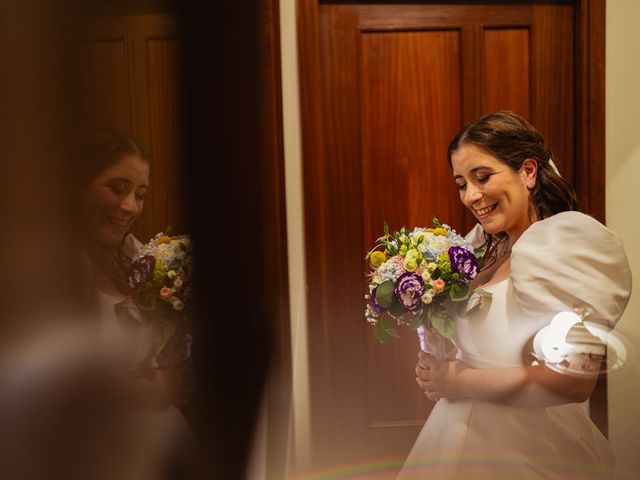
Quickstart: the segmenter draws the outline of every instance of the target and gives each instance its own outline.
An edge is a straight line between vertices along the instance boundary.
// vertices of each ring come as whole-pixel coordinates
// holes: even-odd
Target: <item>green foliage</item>
[[[437,269],[439,273],[442,278],[447,279],[451,276],[452,272],[451,261],[448,252],[443,252],[437,260]]]
[[[422,325],[426,319],[427,313],[428,308],[424,307],[419,313],[412,317],[409,326],[412,330],[415,330]]]
[[[386,309],[389,309],[393,305],[394,299],[393,293],[394,289],[394,281],[388,280],[377,286],[376,291],[376,299],[379,305]]]
[[[381,318],[377,324],[374,329],[374,334],[377,340],[381,343],[385,344],[390,342],[394,338],[399,339],[400,337],[395,329],[393,325],[393,321],[388,318]]]
[[[152,339],[153,345],[157,346],[161,346],[166,344],[171,337],[175,334],[177,328],[175,322],[171,321],[163,321],[158,324],[153,330]]]
[[[404,308],[400,302],[394,299],[393,303],[389,309],[388,308],[389,313],[395,317],[399,317],[405,314],[406,313],[406,309]]]
[[[460,302],[466,300],[469,296],[469,288],[468,284],[453,284],[449,289],[449,295],[450,299],[454,302]]]
[[[473,292],[470,297],[466,307],[465,314],[468,314],[481,306],[486,299],[490,300],[492,297],[492,293],[487,291],[480,288],[476,288]]]
[[[439,333],[444,337],[450,339],[454,336],[455,332],[455,325],[454,321],[448,313],[439,311],[432,314],[430,320],[431,324],[436,330]]]

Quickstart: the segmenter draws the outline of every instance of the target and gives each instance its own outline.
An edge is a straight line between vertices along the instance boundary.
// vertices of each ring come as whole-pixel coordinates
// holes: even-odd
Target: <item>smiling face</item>
[[[534,159],[525,159],[519,171],[515,171],[492,155],[472,144],[464,144],[452,153],[451,157],[454,179],[459,190],[462,203],[470,210],[482,225],[486,233],[493,234],[505,232],[515,240],[532,222],[529,203],[530,189],[536,181],[537,163]]]
[[[146,193],[148,189],[150,168],[148,163],[136,155],[127,155],[103,171],[90,182],[85,199],[85,216],[87,232],[90,240],[100,246],[107,246],[112,247],[120,243],[137,218],[142,212]]]

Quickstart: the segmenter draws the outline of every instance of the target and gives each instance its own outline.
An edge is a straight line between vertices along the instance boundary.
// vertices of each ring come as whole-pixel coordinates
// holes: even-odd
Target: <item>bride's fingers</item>
[[[428,381],[432,380],[433,376],[433,372],[417,367],[416,366],[415,373],[417,378],[419,378],[424,381]]]
[[[428,369],[432,368],[435,365],[437,361],[430,355],[424,352],[421,351],[418,353],[419,363],[423,368]]]
[[[425,394],[429,400],[436,402],[440,399],[440,396],[434,392],[425,392]]]
[[[418,377],[416,377],[416,381],[420,388],[426,392],[424,393],[428,393],[435,394],[439,392],[439,389],[437,389],[433,382],[422,379]]]
[[[417,376],[425,379],[430,377],[430,370],[426,369],[419,364],[417,364],[414,370],[416,375]]]

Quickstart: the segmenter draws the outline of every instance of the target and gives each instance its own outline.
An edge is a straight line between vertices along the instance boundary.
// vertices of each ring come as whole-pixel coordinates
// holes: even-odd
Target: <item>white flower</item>
[[[184,306],[184,304],[183,302],[179,300],[175,300],[172,304],[173,308],[175,311],[179,311],[183,310]]]
[[[421,242],[418,248],[427,260],[435,260],[439,257],[441,253],[446,251],[452,246],[452,242],[446,237],[439,236],[434,234],[425,241]]]
[[[421,297],[421,299],[422,303],[427,304],[431,303],[433,299],[433,297],[430,291],[426,291]]]
[[[378,321],[378,315],[369,303],[366,307],[365,312],[365,317],[368,323],[372,325],[377,325]]]
[[[183,280],[180,278],[176,278],[173,285],[175,289],[180,289],[183,285]]]
[[[422,245],[426,244],[427,240],[435,235],[431,232],[423,231],[418,231],[413,234],[412,239],[413,243],[416,245]]]
[[[403,273],[402,268],[394,261],[387,261],[381,265],[378,269],[378,274],[380,278],[381,283],[386,281],[391,280],[395,282],[399,276]]]

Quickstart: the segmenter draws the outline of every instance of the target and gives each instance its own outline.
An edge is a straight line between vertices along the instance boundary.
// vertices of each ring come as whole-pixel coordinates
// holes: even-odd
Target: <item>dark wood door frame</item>
[[[575,56],[576,60],[575,83],[575,165],[573,183],[576,189],[583,211],[592,215],[602,223],[605,219],[605,0],[575,0]],[[342,2],[320,2],[316,0],[297,0],[297,26],[298,32],[300,81],[304,169],[306,258],[308,271],[316,271],[318,256],[317,234],[322,228],[321,221],[322,203],[317,200],[324,198],[315,175],[325,158],[325,129],[330,127],[324,124],[322,115],[323,97],[321,72],[320,68],[322,55],[319,42],[319,3],[344,3]],[[329,350],[330,338],[320,325],[309,325],[309,334],[314,340],[310,353],[314,375],[311,381],[312,398],[322,399],[323,388],[329,380],[325,371],[321,367]],[[601,379],[593,395],[592,419],[606,436],[608,430],[606,379]],[[310,295],[307,307],[311,312],[323,308],[320,302]],[[313,292],[313,285],[310,279],[309,288]],[[354,1],[349,3],[366,3]]]

